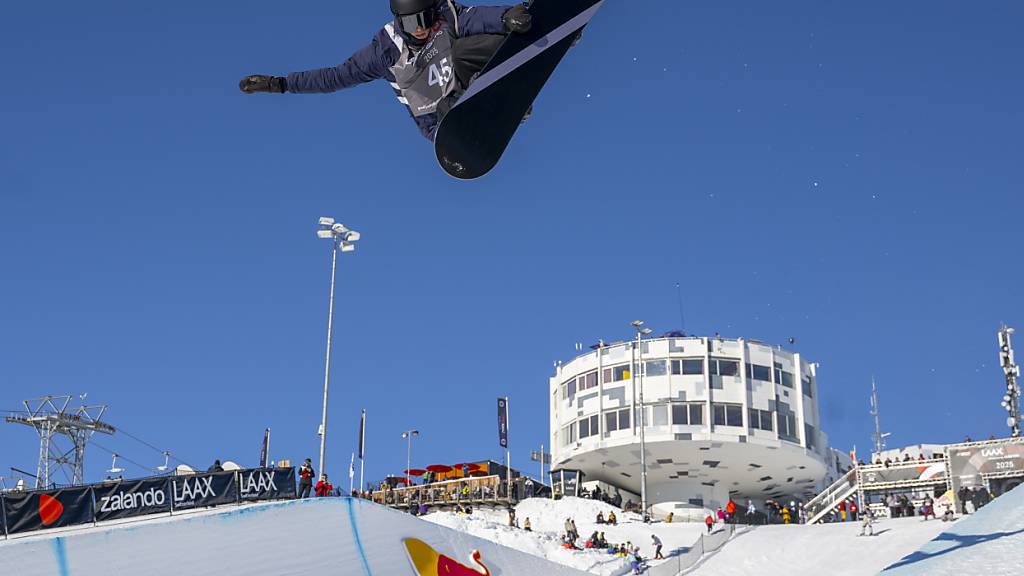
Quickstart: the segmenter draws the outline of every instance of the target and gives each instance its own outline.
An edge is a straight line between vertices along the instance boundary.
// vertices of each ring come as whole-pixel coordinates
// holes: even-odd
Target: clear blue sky
[[[403,428],[417,427],[414,464],[498,458],[495,397],[511,396],[513,463],[522,466],[547,435],[547,387],[553,361],[574,356],[574,343],[629,338],[631,319],[642,318],[658,332],[680,327],[674,284],[683,286],[687,331],[786,342],[819,363],[823,426],[837,448],[869,447],[869,378],[877,376],[890,443],[947,442],[1004,432],[995,334],[1001,320],[1024,329],[1020,229],[1024,120],[1020,2],[702,2],[611,0],[555,75],[496,171],[478,182],[456,183],[437,169],[432,151],[384,83],[324,96],[241,95],[236,82],[247,73],[278,74],[341,62],[389,18],[385,0],[221,3],[43,2],[6,5],[0,24],[0,51],[6,55],[0,147],[0,410],[17,409],[23,397],[72,392],[109,405],[108,421],[201,467],[220,457],[254,465],[263,427],[274,428],[272,458],[316,458],[328,292],[329,246],[314,235],[317,216],[329,215],[364,233],[358,251],[340,258],[328,473],[342,481],[355,440],[359,408],[369,411],[367,479],[404,469]],[[0,424],[0,465],[34,469],[37,442],[29,429]],[[157,466],[160,455],[122,436],[98,441],[143,465]],[[90,448],[88,478],[101,478],[110,456]]]

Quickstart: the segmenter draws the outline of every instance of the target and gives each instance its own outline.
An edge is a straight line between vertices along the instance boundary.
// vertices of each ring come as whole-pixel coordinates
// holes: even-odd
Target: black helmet
[[[395,16],[402,30],[410,35],[419,28],[425,30],[431,29],[438,17],[437,0],[390,0],[391,11]]]
[[[415,14],[431,8],[435,8],[437,0],[390,0],[390,4],[392,13],[398,16]]]

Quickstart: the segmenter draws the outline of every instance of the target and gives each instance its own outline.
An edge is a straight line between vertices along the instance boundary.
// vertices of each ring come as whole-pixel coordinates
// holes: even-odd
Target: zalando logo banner
[[[154,487],[142,492],[136,492],[132,493],[121,491],[100,498],[99,512],[103,513],[116,512],[126,510],[130,510],[147,507],[158,507],[163,506],[166,502],[166,494],[164,490]]]

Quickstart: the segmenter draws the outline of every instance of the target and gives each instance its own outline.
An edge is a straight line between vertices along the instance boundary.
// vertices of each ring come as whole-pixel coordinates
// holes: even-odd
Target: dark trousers
[[[504,41],[506,35],[496,34],[481,34],[456,39],[453,44],[452,53],[454,71],[459,85],[453,92],[438,103],[437,112],[440,121],[455,104],[474,79],[475,75],[481,71]]]
[[[298,498],[307,498],[309,497],[312,486],[311,484],[306,484],[300,483],[299,489],[300,489],[299,493]]]

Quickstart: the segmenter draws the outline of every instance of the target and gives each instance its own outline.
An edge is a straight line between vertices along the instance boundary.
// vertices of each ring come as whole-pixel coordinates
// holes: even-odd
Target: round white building
[[[641,473],[639,416],[641,388],[644,402],[648,503],[663,508],[714,508],[725,505],[730,497],[737,501],[812,497],[834,470],[836,461],[820,428],[817,394],[816,366],[795,353],[752,340],[690,337],[664,337],[643,340],[638,349],[634,341],[605,345],[558,366],[550,382],[551,408],[550,423],[553,469],[583,471],[586,481],[600,481],[636,494],[641,494]]]

